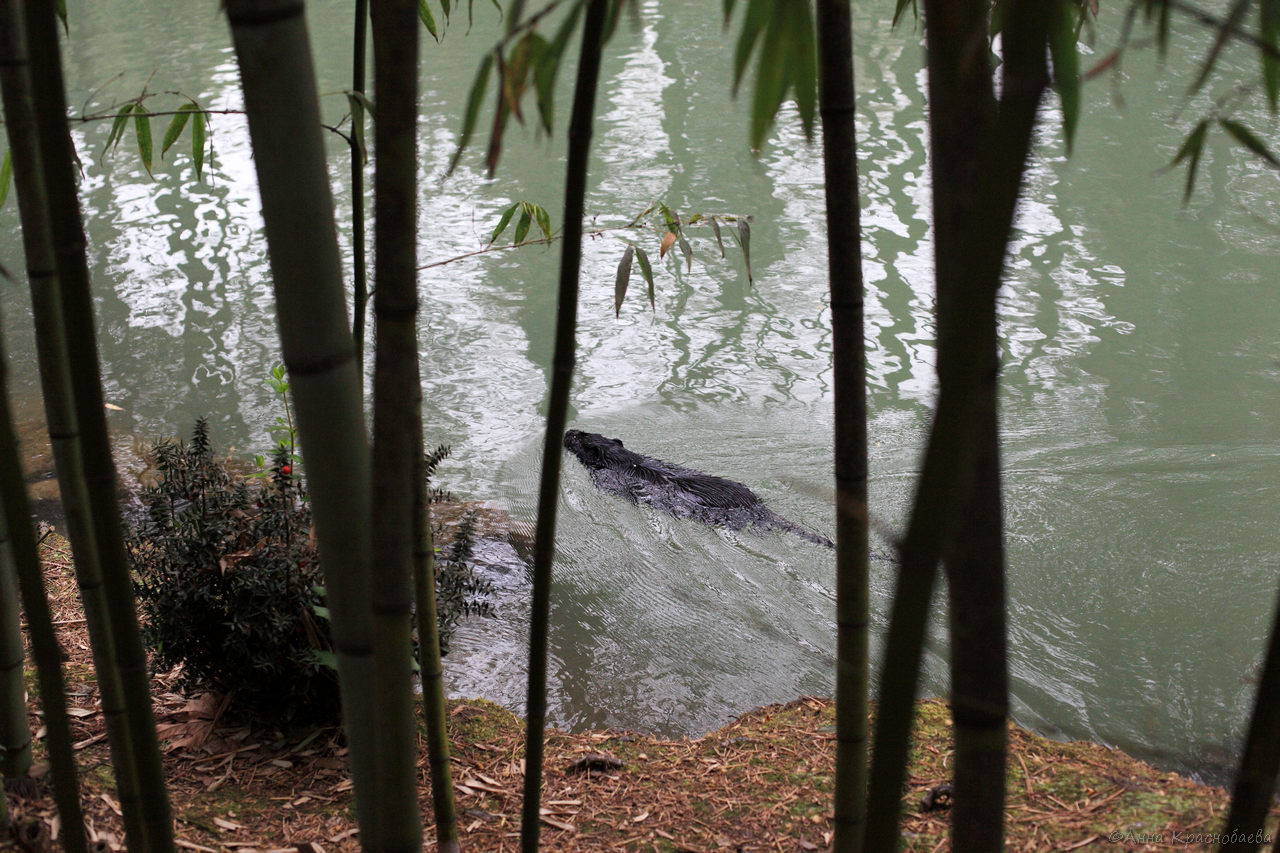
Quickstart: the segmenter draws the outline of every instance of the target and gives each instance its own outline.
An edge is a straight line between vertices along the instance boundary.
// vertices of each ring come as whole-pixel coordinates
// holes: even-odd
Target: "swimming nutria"
[[[743,484],[666,462],[627,450],[619,440],[577,430],[567,430],[563,445],[588,468],[595,485],[603,491],[618,495],[636,503],[647,504],[679,518],[689,518],[739,531],[751,525],[763,528],[789,531],[809,541],[834,548],[832,541],[778,515],[768,508],[758,496]]]

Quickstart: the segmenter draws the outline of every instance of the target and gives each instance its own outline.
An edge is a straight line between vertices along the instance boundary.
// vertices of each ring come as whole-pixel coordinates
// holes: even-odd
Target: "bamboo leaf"
[[[1259,36],[1267,49],[1260,51],[1263,63],[1263,74],[1268,101],[1271,111],[1275,113],[1280,102],[1280,62],[1275,53],[1280,47],[1280,0],[1260,0],[1259,21]]]
[[[713,231],[714,235],[721,254],[722,259],[726,258],[726,254],[723,242],[721,229],[717,220],[713,217],[709,220]]]
[[[1249,0],[1235,0],[1226,17],[1222,22],[1210,51],[1203,63],[1200,71],[1190,89],[1191,92],[1196,92],[1202,87],[1211,73],[1215,64],[1223,49],[1231,37],[1238,32],[1245,13],[1249,5]]]
[[[668,231],[663,238],[661,242],[659,255],[661,260],[676,240],[676,235],[674,231]]]
[[[515,212],[521,206],[518,202],[511,205],[503,211],[496,226],[493,230],[486,244],[491,246],[508,226]]]
[[[207,118],[202,111],[196,111],[192,119],[192,154],[197,173],[197,180],[201,180],[204,159],[206,135],[206,126]]]
[[[1189,160],[1183,203],[1188,201],[1192,193],[1199,161],[1207,134],[1208,119],[1199,122],[1180,148],[1168,169],[1185,159]]]
[[[545,51],[547,42],[535,32],[531,31],[521,38],[512,51],[504,78],[502,91],[508,107],[515,116],[523,123],[523,117],[520,105],[527,85],[529,74],[535,55]]]
[[[471,89],[468,99],[457,149],[451,159],[446,173],[446,177],[454,172],[467,145],[473,133],[481,104],[487,90],[488,80],[493,64],[494,56],[491,51],[482,59]]]
[[[11,183],[12,175],[12,163],[11,150],[6,150],[2,162],[0,162],[0,208],[2,208],[7,198]]]
[[[688,271],[691,272],[692,268],[692,248],[682,233],[677,234],[678,243],[682,253],[686,259]]]
[[[547,242],[550,243],[552,235],[551,229],[550,218],[548,211],[539,205],[531,204],[535,221]]]
[[[140,104],[136,104],[134,111],[134,121],[135,131],[140,157],[146,170],[151,174],[152,158],[152,142],[150,122],[150,113]]]
[[[418,14],[419,18],[429,33],[438,44],[439,41],[439,35],[434,17],[428,4],[427,0],[418,0]]]
[[[56,0],[55,5],[55,11],[64,28],[64,33],[69,34],[69,24],[66,4],[66,0]]]
[[[486,167],[490,177],[495,173],[501,150],[501,146],[507,119],[510,113],[508,97],[508,67],[503,56],[499,53],[497,58],[498,66],[498,77],[494,115],[486,158]]]
[[[1049,38],[1054,80],[1062,105],[1064,134],[1068,156],[1070,155],[1080,110],[1080,75],[1077,46],[1077,24],[1076,5],[1074,0],[1055,0],[1055,15],[1050,29]]]
[[[666,204],[659,203],[658,208],[664,218],[667,229],[672,232],[678,231],[680,227],[680,221],[678,215],[670,208]]]
[[[758,40],[768,24],[772,10],[771,0],[748,0],[748,5],[744,16],[743,27],[736,47],[734,61],[734,77],[732,93],[736,95],[746,68]]]
[[[575,3],[535,69],[535,84],[540,115],[544,129],[549,133],[552,127],[554,87],[565,48],[576,27],[577,20],[585,4]]]
[[[1263,142],[1251,131],[1243,125],[1235,121],[1223,118],[1219,120],[1220,125],[1238,142],[1273,166],[1280,167],[1280,163],[1271,153]]]
[[[749,286],[753,285],[753,277],[750,258],[750,226],[746,219],[739,219],[737,223],[738,229],[739,240],[744,256]]]
[[[191,102],[181,105],[173,116],[162,140],[161,159],[180,136],[190,118],[192,111],[199,108]]]
[[[789,66],[789,58],[786,54],[787,40],[783,27],[775,20],[765,33],[756,77],[750,124],[750,144],[753,149],[760,148],[791,84],[791,70]]]
[[[655,287],[654,278],[649,258],[646,252],[642,248],[636,247],[636,257],[640,267],[641,273],[647,284],[647,293],[651,306],[651,310],[656,312],[655,295]]]
[[[521,216],[516,226],[513,243],[519,244],[524,241],[530,227],[532,220],[530,213],[525,203],[521,202]]]
[[[102,151],[102,158],[118,144],[123,135],[129,117],[136,105],[135,103],[129,103],[122,108],[113,121],[112,126]]]
[[[892,19],[891,27],[896,29],[906,10],[910,8],[915,19],[919,21],[919,12],[917,0],[897,0],[894,13]]]
[[[620,317],[620,308],[627,290],[631,273],[634,250],[633,246],[628,246],[618,266],[615,283],[615,318]]]
[[[788,0],[784,6],[786,13],[786,44],[790,47],[791,55],[787,62],[791,74],[796,103],[806,138],[812,142],[817,108],[817,74],[815,37],[816,33],[808,0]]]

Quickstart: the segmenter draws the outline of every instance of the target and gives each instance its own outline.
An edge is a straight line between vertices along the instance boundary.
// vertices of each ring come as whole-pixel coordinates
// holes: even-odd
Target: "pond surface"
[[[1280,264],[1280,188],[1271,172],[1225,144],[1211,144],[1194,199],[1181,207],[1182,175],[1159,174],[1204,106],[1183,96],[1204,34],[1181,33],[1163,71],[1149,54],[1129,58],[1114,90],[1109,76],[1090,83],[1075,152],[1066,159],[1055,105],[1047,106],[1001,301],[1012,686],[1016,719],[1047,733],[1117,744],[1174,768],[1217,778],[1241,737],[1280,574]],[[615,320],[611,298],[623,234],[604,232],[586,244],[572,426],[621,438],[634,450],[747,483],[781,515],[830,534],[832,528],[830,339],[819,149],[806,143],[791,113],[757,156],[746,150],[747,108],[729,98],[731,49],[714,3],[643,1],[606,53],[587,210],[599,229],[624,224],[656,199],[688,214],[752,215],[752,287],[736,247],[722,260],[709,233],[695,233],[692,270],[669,256],[658,273],[656,312],[635,292]],[[623,726],[670,734],[702,732],[753,706],[832,690],[835,624],[832,552],[789,535],[736,533],[677,520],[597,492],[581,465],[566,459],[552,634],[552,720],[565,727]],[[148,177],[126,139],[116,154],[100,156],[110,122],[76,123],[108,400],[120,446],[188,432],[196,417],[209,415],[217,442],[247,454],[264,451],[278,406],[264,381],[279,352],[252,162],[241,117],[214,118],[214,158],[199,183],[184,139]],[[873,514],[886,530],[904,523],[934,392],[930,217],[920,34],[909,27],[889,30],[890,5],[856,21],[870,372]],[[454,446],[438,479],[461,497],[499,501],[518,524],[532,522],[553,329],[557,248],[493,252],[423,270],[421,340],[428,440]],[[421,255],[423,265],[479,250],[503,207],[522,198],[545,205],[559,228],[564,139],[515,127],[495,179],[472,153],[454,178],[441,182],[477,59],[501,29],[490,5],[479,2],[470,34],[462,12],[441,45],[423,45]],[[73,112],[96,111],[149,89],[182,91],[215,110],[239,108],[238,76],[226,26],[214,7],[72,0],[67,67]],[[523,706],[527,587],[519,570],[497,577],[502,618],[466,624],[447,663],[452,691]],[[343,117],[349,76],[349,3],[313,2],[308,13],[328,121]],[[4,285],[0,294],[20,420],[40,420],[28,304],[19,287]],[[923,693],[947,690],[943,618],[933,619]],[[892,588],[891,566],[873,565],[873,649],[880,650]],[[0,263],[22,269],[14,203],[0,210]],[[341,232],[350,224],[348,165],[334,136],[332,170]],[[1223,60],[1235,79],[1255,72],[1243,50]],[[150,102],[154,111],[182,103],[173,96]],[[1264,127],[1259,105],[1243,117]]]

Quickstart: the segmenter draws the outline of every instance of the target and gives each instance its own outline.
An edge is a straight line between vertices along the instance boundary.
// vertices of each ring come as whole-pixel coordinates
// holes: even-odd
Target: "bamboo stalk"
[[[970,46],[987,37],[987,6],[981,3],[951,4],[938,0],[927,0],[925,10],[934,202],[937,303],[938,400],[908,529],[900,550],[902,558],[884,661],[870,777],[866,850],[892,849],[898,838],[898,825],[922,643],[938,562],[946,548],[949,559],[964,558],[966,551],[952,552],[956,520],[973,491],[982,450],[984,471],[989,473],[996,381],[994,366],[996,297],[1044,79],[1033,66],[1044,57],[1043,12],[1035,0],[1009,3],[1005,20],[1019,22],[1004,32],[1005,74],[1016,68],[1015,78],[1006,78],[1001,102],[995,99],[990,65],[984,52],[977,62]],[[963,829],[956,836],[956,849],[987,849],[991,836],[984,830],[966,838]],[[975,750],[965,749],[966,757],[989,755],[994,741],[982,733],[985,723],[973,728]],[[967,780],[986,778],[996,764],[988,763],[984,771],[957,773]],[[987,817],[965,822],[973,828],[994,821],[986,803]]]
[[[375,807],[376,782],[369,527],[351,520],[370,518],[370,454],[363,412],[361,373],[347,316],[342,264],[336,234],[312,60],[302,4],[293,0],[228,0],[226,7],[240,70],[262,204],[284,361],[289,373],[303,454],[308,464],[308,482],[319,551],[325,573],[362,846],[375,851],[383,842]]]
[[[53,793],[62,825],[61,842],[66,853],[85,853],[87,843],[79,797],[79,782],[67,705],[60,647],[47,602],[35,535],[31,527],[31,509],[20,464],[16,455],[17,443],[9,410],[6,383],[7,365],[0,362],[0,449],[0,473],[0,495],[3,499],[3,522],[13,553],[22,605],[25,612],[47,731],[46,746],[51,766]]]
[[[1280,770],[1280,599],[1278,597],[1260,682],[1257,689],[1245,744],[1240,760],[1233,788],[1230,809],[1221,831],[1223,839],[1219,851],[1253,851],[1259,849],[1265,834],[1265,823],[1276,787],[1275,781]]]
[[[25,29],[31,59],[29,75],[6,75],[6,110],[12,119],[29,128],[13,151],[36,330],[42,387],[52,447],[75,560],[75,568],[89,629],[128,843],[139,850],[162,849],[167,826],[167,799],[156,746],[148,790],[156,790],[163,809],[145,804],[138,766],[143,757],[130,717],[117,620],[113,619],[104,577],[100,531],[112,509],[94,510],[76,403],[78,393],[96,394],[99,419],[103,412],[90,312],[70,310],[62,285],[67,278],[77,279],[87,292],[87,279],[72,162],[73,152],[63,116],[65,112],[53,9],[28,1]],[[142,697],[134,697],[144,724],[151,725],[150,701],[144,682]],[[79,363],[72,367],[75,356],[66,331],[68,322],[89,340],[79,340]],[[153,821],[161,847],[149,846]],[[129,610],[132,615],[131,586],[124,568]],[[142,650],[135,620],[132,624],[139,656]]]
[[[375,122],[375,341],[372,528],[375,702],[377,820],[383,834],[380,849],[391,851],[421,850],[422,832],[416,793],[416,733],[411,662],[412,561],[415,539],[413,501],[422,422],[417,343],[416,220],[416,149],[418,26],[414,0],[371,0],[377,118]]]
[[[3,517],[0,517],[0,778],[16,778],[26,775],[32,763],[32,736],[27,720],[23,671],[24,654],[20,627],[15,559]]]
[[[869,611],[869,557],[867,487],[867,445],[863,287],[861,271],[861,240],[854,119],[855,103],[851,13],[849,0],[818,0],[816,7],[819,56],[819,96],[822,127],[828,239],[828,263],[832,309],[835,423],[837,634],[836,711],[837,746],[834,799],[835,851],[861,851],[865,819],[868,751]]]
[[[443,683],[443,671],[438,627],[433,538],[429,514],[428,484],[421,427],[417,436],[414,493],[414,529],[416,533],[414,560],[415,598],[418,638],[419,667],[423,698],[423,713],[426,729],[437,846],[440,853],[456,853],[460,850],[456,809],[451,778],[450,749],[446,725],[447,714]]]
[[[540,805],[546,719],[546,685],[551,589],[563,443],[576,348],[576,322],[585,195],[595,101],[608,7],[606,0],[588,0],[568,136],[568,158],[565,189],[564,241],[562,245],[555,343],[535,533],[528,677],[524,799],[521,828],[521,849],[527,853],[537,853],[540,828]]]

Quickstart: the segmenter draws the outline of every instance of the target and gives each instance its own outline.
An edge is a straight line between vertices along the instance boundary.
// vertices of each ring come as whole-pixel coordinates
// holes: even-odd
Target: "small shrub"
[[[321,660],[331,648],[328,624],[320,615],[319,568],[311,535],[310,512],[286,452],[278,451],[272,467],[258,477],[236,477],[213,456],[206,422],[197,421],[190,443],[162,441],[153,448],[159,482],[141,494],[145,515],[129,536],[129,549],[137,575],[136,588],[145,617],[144,637],[161,667],[182,664],[182,686],[209,685],[234,694],[236,705],[285,722],[336,717],[338,696],[335,672]]]
[[[336,718],[339,704],[329,625],[322,598],[322,576],[311,530],[311,519],[302,478],[294,472],[297,459],[288,443],[280,442],[271,467],[257,475],[237,476],[213,455],[205,420],[196,423],[190,443],[163,440],[152,448],[158,484],[141,492],[145,514],[129,535],[128,548],[137,574],[136,589],[145,618],[144,637],[159,667],[182,665],[181,687],[209,686],[235,694],[235,706],[281,721],[301,722]],[[458,623],[466,615],[492,615],[492,585],[476,577],[472,563],[475,517],[467,512],[447,547],[440,549],[436,560],[437,618],[443,654]],[[429,475],[449,451],[443,446],[426,458]],[[431,501],[448,500],[446,492],[433,488]]]

